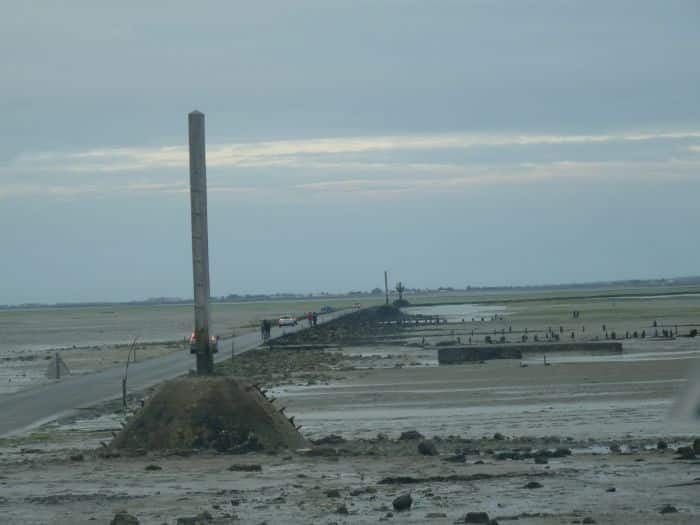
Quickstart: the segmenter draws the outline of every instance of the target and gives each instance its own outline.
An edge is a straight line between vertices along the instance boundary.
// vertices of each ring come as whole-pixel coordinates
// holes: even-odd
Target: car
[[[278,322],[278,326],[280,327],[285,326],[296,326],[297,324],[297,320],[294,316],[290,315],[284,315],[279,318]]]
[[[193,331],[188,339],[190,351],[191,354],[197,354],[197,342],[195,332]],[[218,353],[218,336],[212,335],[210,338],[210,348],[212,353]]]
[[[352,306],[353,309],[359,309],[357,310],[361,309],[361,304],[359,303],[354,303]]]
[[[331,313],[335,310],[330,306],[326,305],[320,309],[320,313],[322,314],[326,314]]]

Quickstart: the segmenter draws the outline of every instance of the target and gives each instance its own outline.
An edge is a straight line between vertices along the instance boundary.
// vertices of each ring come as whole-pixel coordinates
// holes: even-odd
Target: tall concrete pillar
[[[385,300],[386,300],[385,304],[387,305],[389,304],[389,300],[388,281],[388,275],[387,271],[384,271],[385,291]]]
[[[205,146],[205,115],[197,110],[188,114],[191,209],[192,243],[193,278],[194,288],[195,345],[197,369],[198,374],[213,374],[213,349],[210,339],[210,324],[209,303],[210,289],[208,243],[207,196]]]

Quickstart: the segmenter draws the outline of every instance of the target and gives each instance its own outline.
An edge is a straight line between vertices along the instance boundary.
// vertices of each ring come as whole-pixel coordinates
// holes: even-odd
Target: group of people
[[[309,325],[309,327],[316,326],[317,324],[318,318],[318,314],[315,312],[308,312],[307,314],[307,318]]]

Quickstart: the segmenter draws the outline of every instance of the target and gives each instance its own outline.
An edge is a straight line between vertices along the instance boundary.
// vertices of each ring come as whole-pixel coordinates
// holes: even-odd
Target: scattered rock
[[[340,504],[336,510],[336,513],[339,514],[343,515],[347,515],[350,513],[349,512],[346,505],[345,504]]]
[[[681,447],[677,449],[676,454],[678,454],[678,458],[676,459],[695,459],[695,456],[696,457],[694,448],[692,447],[686,446],[688,447]]]
[[[329,489],[324,492],[325,496],[329,498],[338,498],[341,496],[339,490],[335,489]]]
[[[612,443],[609,447],[610,451],[617,454],[621,453],[621,449],[620,445],[616,443]]]
[[[146,472],[147,471],[157,471],[162,470],[162,467],[156,464],[150,464],[145,467]]]
[[[616,488],[615,487],[611,487],[605,490],[607,491],[605,492],[612,493],[616,492]]]
[[[582,520],[582,524],[588,525],[592,525],[597,523],[596,522],[593,518],[589,517],[587,517]]]
[[[179,517],[176,521],[176,525],[205,525],[213,520],[213,516],[209,512],[205,511],[196,516],[190,517]]]
[[[666,504],[661,508],[659,512],[662,514],[678,513],[676,512],[678,512],[677,508],[670,504]]]
[[[657,444],[657,450],[666,450],[668,449],[668,445],[666,441],[660,440]]]
[[[84,461],[84,456],[82,453],[79,453],[72,455],[68,458],[72,461],[77,462]]]
[[[320,446],[309,449],[301,449],[296,452],[302,453],[308,456],[315,457],[337,457],[339,454],[339,450],[331,447],[323,446]]]
[[[443,459],[444,461],[448,462],[461,463],[465,463],[466,461],[466,456],[463,452],[459,454],[455,454],[451,456],[449,456]]]
[[[232,464],[228,469],[229,471],[240,472],[259,472],[263,470],[260,464]]]
[[[552,453],[551,457],[558,458],[564,457],[572,455],[572,453],[571,449],[564,447],[559,447]]]
[[[528,489],[534,489],[541,488],[544,486],[538,482],[534,481],[531,481],[524,485],[523,488]]]
[[[696,438],[693,443],[693,447],[695,454],[700,454],[700,438]]]
[[[419,440],[425,438],[422,434],[415,430],[410,430],[408,431],[402,432],[399,438],[400,441],[413,440]]]
[[[560,458],[568,456],[572,454],[571,449],[564,447],[559,447],[554,450],[542,449],[537,451],[532,454],[534,457],[549,458]]]
[[[494,434],[493,437],[494,440],[505,440],[505,436],[502,434],[497,432],[497,433]]]
[[[321,438],[317,440],[311,440],[312,443],[316,445],[329,445],[342,444],[346,442],[346,439],[341,436],[334,434],[329,435]]]
[[[359,496],[365,494],[374,494],[378,491],[373,487],[367,486],[369,487],[363,487],[356,489],[352,490],[350,494],[352,496]]]
[[[413,501],[410,493],[400,495],[392,501],[393,508],[397,511],[409,510],[412,505]]]
[[[419,453],[423,455],[434,456],[438,455],[437,449],[433,441],[429,440],[422,440],[418,445],[418,449]]]
[[[534,462],[535,460],[535,464],[548,464],[548,460],[546,457],[538,456],[536,456]]]
[[[111,519],[110,525],[138,525],[139,521],[136,517],[123,510],[117,512],[112,520]]]
[[[470,512],[466,514],[464,521],[465,523],[480,524],[486,524],[488,525],[491,521],[488,514],[485,512]]]
[[[430,519],[445,518],[447,517],[447,514],[439,512],[432,512],[425,515],[426,519]]]

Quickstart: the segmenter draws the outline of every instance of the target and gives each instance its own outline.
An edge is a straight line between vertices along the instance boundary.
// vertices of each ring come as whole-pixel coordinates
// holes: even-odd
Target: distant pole
[[[389,299],[388,280],[388,273],[385,269],[384,273],[385,287],[385,304],[388,305],[389,303]]]
[[[213,374],[213,354],[210,345],[210,338],[209,327],[210,321],[208,300],[210,295],[208,244],[206,165],[205,152],[205,115],[197,110],[188,114],[191,211],[194,300],[196,355],[197,375]]]

